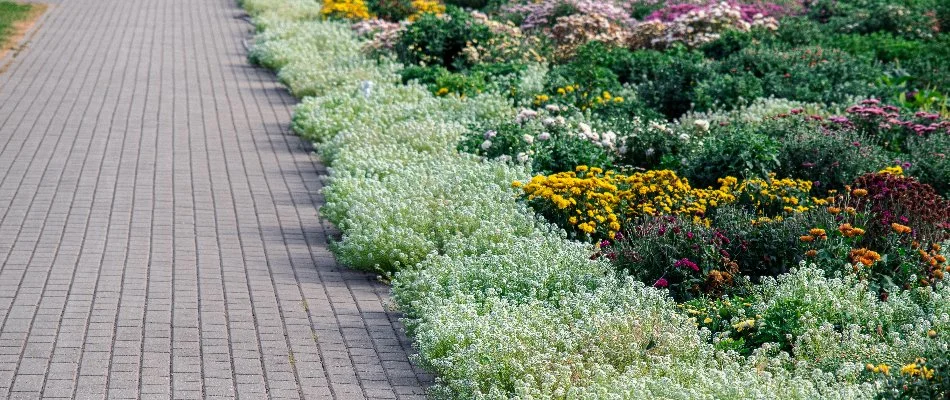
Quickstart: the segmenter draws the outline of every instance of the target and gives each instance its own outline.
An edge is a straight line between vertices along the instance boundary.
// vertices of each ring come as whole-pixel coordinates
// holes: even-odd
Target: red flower
[[[657,288],[665,288],[669,286],[669,282],[664,278],[661,277],[655,282],[653,286]]]

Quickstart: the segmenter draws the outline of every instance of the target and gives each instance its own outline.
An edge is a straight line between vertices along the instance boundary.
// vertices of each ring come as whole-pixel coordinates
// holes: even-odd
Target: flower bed
[[[304,97],[294,114],[293,129],[316,145],[332,171],[321,212],[344,233],[332,247],[341,263],[392,279],[394,297],[419,351],[418,360],[438,377],[430,395],[441,398],[868,398],[946,393],[945,353],[950,342],[950,287],[943,283],[950,207],[945,197],[946,117],[929,102],[901,93],[898,106],[856,101],[848,96],[888,95],[891,88],[873,83],[885,68],[856,50],[777,45],[784,25],[809,23],[843,38],[879,31],[925,46],[944,37],[921,31],[844,23],[856,11],[842,8],[820,14],[817,6],[722,3],[685,6],[651,2],[547,2],[525,5],[468,0],[449,3],[482,8],[486,14],[428,2],[332,0],[323,7],[309,0],[243,0],[259,30],[251,60],[275,70],[294,95]],[[372,15],[388,16],[394,22],[348,23]],[[583,37],[565,34],[575,25],[591,28]],[[781,83],[788,74],[805,76],[805,82]],[[518,25],[499,16],[524,18]]]

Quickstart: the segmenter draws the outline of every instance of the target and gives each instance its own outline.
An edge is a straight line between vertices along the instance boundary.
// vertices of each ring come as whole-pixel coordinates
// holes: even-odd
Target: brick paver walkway
[[[29,44],[0,76],[0,398],[202,398],[420,398],[428,378],[407,362],[410,347],[393,313],[386,311],[388,289],[370,276],[338,267],[327,247],[327,227],[316,212],[323,168],[287,129],[293,101],[276,83],[271,73],[248,66],[243,43],[251,29],[233,0],[59,0],[49,12]]]

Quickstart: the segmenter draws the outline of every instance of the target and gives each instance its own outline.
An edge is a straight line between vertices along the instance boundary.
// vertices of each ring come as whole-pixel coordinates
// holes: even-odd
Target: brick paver
[[[338,266],[327,248],[328,227],[316,211],[325,170],[288,128],[293,101],[269,73],[247,65],[243,42],[252,29],[233,0],[57,0],[26,47],[0,77],[0,398],[315,398],[419,398],[430,378],[408,362],[410,347],[395,314],[385,308],[389,290],[370,276]]]

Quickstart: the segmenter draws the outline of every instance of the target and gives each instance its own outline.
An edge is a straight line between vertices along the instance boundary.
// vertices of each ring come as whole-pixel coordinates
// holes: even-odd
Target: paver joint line
[[[327,239],[335,231],[317,213],[326,168],[311,156],[310,147],[288,131],[294,100],[269,72],[249,65],[246,60],[249,21],[233,0],[47,0],[52,6],[25,48],[0,75],[0,398],[417,398],[433,379],[408,361],[411,348],[396,315],[387,308],[388,289],[370,277],[328,261]]]

